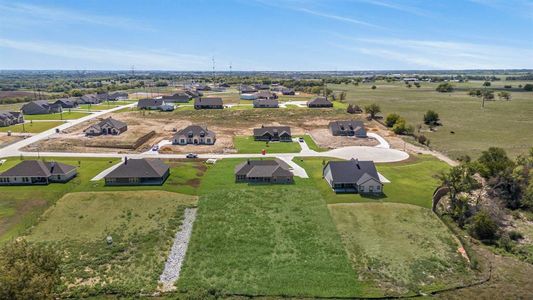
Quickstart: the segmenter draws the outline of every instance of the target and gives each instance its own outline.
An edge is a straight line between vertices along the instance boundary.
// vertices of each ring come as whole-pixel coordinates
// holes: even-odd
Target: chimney
[[[264,125],[261,125],[261,128],[264,128]]]
[[[55,162],[53,161],[51,162],[50,173],[53,173],[55,166]]]
[[[355,159],[355,163],[356,163],[358,169],[360,169],[360,167],[358,159]]]
[[[249,166],[250,162],[250,159],[247,159],[247,163]]]
[[[126,155],[124,159],[124,164],[127,165],[128,159]]]

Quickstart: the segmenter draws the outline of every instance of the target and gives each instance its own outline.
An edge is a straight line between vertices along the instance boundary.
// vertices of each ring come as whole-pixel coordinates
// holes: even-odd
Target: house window
[[[206,141],[209,145],[211,143],[211,139],[208,138]]]
[[[181,139],[180,142],[181,144],[185,144],[186,143],[185,139]]]
[[[378,184],[376,187],[376,191],[380,191],[380,187],[381,188]]]
[[[369,192],[373,192],[373,186],[369,186]]]

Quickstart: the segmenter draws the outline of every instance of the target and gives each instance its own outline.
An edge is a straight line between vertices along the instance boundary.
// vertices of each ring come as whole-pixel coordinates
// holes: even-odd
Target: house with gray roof
[[[45,185],[56,182],[59,183],[64,183],[69,181],[78,174],[75,166],[73,166],[57,162],[47,162],[39,160],[24,160],[15,166],[0,174],[0,185]]]
[[[191,98],[191,96],[185,93],[177,93],[169,96],[167,95],[162,96],[163,101],[165,101],[165,103],[188,103]]]
[[[333,136],[353,136],[361,138],[366,138],[367,134],[366,130],[362,121],[350,120],[344,121],[334,121],[329,123],[329,128]]]
[[[195,99],[194,104],[194,108],[197,109],[223,109],[223,103],[222,98],[218,97],[208,97],[204,98],[201,98]]]
[[[110,94],[109,95],[108,100],[110,101],[127,100],[128,100],[129,96],[128,93],[124,92],[114,92]]]
[[[246,85],[242,85],[238,88],[240,92],[240,93],[245,94],[249,94],[257,92],[258,90],[254,87]]]
[[[80,103],[78,104],[99,104],[103,101],[95,94],[88,94],[81,96],[78,102]]]
[[[184,93],[185,93],[191,97],[192,98],[198,98],[204,95],[203,94],[202,92],[191,89],[186,89]]]
[[[172,143],[175,145],[185,145],[189,144],[198,145],[213,145],[216,140],[216,134],[212,131],[208,130],[206,126],[195,125],[191,125],[180,130],[173,136]]]
[[[291,129],[287,126],[262,126],[259,128],[254,128],[253,131],[254,140],[259,141],[268,141],[268,142],[272,141],[291,142],[292,140]]]
[[[24,118],[22,113],[20,112],[19,112],[0,111],[0,127],[5,127],[17,124],[24,123]]]
[[[140,99],[138,102],[138,106],[137,104],[138,109],[145,110],[156,110],[167,111],[171,111],[175,109],[174,105],[166,102],[167,101],[161,98],[148,98],[146,99]]]
[[[61,98],[54,102],[54,104],[59,105],[64,109],[68,109],[77,107],[79,98],[77,97],[73,97],[69,98]]]
[[[383,184],[380,180],[379,176],[373,161],[360,161],[356,159],[352,159],[347,161],[330,161],[323,167],[323,177],[328,183],[333,190],[337,193],[354,193],[379,194],[383,192]]]
[[[262,183],[288,184],[293,183],[293,174],[290,170],[290,168],[284,161],[277,159],[272,160],[247,160],[236,166],[234,170],[235,178],[235,182]]]
[[[279,107],[279,103],[277,99],[257,99],[253,101],[253,107],[256,108],[277,108]]]
[[[330,101],[325,97],[317,97],[307,102],[307,106],[310,108],[324,108],[333,107],[333,103]]]
[[[285,95],[295,95],[295,93],[294,89],[288,88],[282,88],[281,91],[282,94]]]
[[[87,136],[112,135],[119,135],[127,130],[127,124],[121,121],[109,117],[103,120],[96,124],[92,125],[86,129],[84,131]]]
[[[266,84],[255,84],[254,87],[255,89],[260,90],[270,90],[270,85]]]
[[[279,97],[274,93],[273,93],[267,90],[262,90],[255,93],[256,99],[276,99]]]
[[[45,100],[35,100],[37,101],[32,101],[23,105],[21,109],[24,115],[25,114],[30,115],[43,114],[58,113],[62,111],[62,109],[61,105],[50,103],[49,103]]]
[[[162,185],[169,176],[170,172],[169,166],[159,159],[149,159],[145,158],[139,159],[129,159],[126,157],[124,162],[104,177],[105,185],[109,186],[126,185]]]

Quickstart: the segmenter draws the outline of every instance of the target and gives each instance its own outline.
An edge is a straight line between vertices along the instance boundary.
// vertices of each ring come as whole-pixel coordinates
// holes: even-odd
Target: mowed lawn
[[[234,183],[233,169],[241,160],[225,160],[219,162],[207,172],[202,183],[198,214],[184,267],[177,285],[180,291],[215,290],[228,294],[239,293],[255,295],[322,296],[348,296],[360,294],[364,287],[357,280],[357,275],[351,267],[341,243],[340,238],[328,213],[325,202],[309,180],[297,180],[295,185],[251,185]]]
[[[392,183],[385,183],[383,188],[384,194],[380,196],[368,196],[357,194],[335,194],[329,185],[322,177],[323,164],[329,160],[327,159],[307,158],[303,159],[295,158],[295,162],[306,169],[307,172],[315,182],[317,188],[329,204],[338,203],[377,202],[391,202],[412,204],[427,208],[431,208],[431,203],[432,195],[439,182],[435,176],[449,168],[447,164],[429,155],[413,155],[410,160],[403,162],[376,164],[376,169]]]
[[[453,286],[474,279],[474,273],[470,268],[468,261],[458,252],[460,245],[456,239],[442,222],[428,209],[412,205],[393,203],[366,203],[348,204],[333,204],[328,206],[332,217],[340,234],[354,268],[362,280],[367,280],[381,287],[381,291],[388,296],[420,292],[427,292]]]
[[[63,296],[79,297],[92,295],[103,292],[108,293],[118,293],[122,295],[135,295],[152,292],[156,290],[159,277],[175,234],[181,222],[184,209],[196,205],[196,197],[162,191],[146,191],[140,192],[131,191],[127,192],[87,192],[66,194],[44,213],[38,225],[33,228],[27,238],[31,242],[50,244],[63,253],[61,292]],[[111,236],[113,240],[112,245],[107,245],[106,236]]]
[[[52,121],[48,122],[41,122],[25,123],[24,125],[20,124],[13,125],[5,127],[0,127],[0,132],[6,132],[10,131],[16,133],[38,133],[51,129],[60,125],[64,123],[65,122],[57,121]]]
[[[78,119],[84,117],[88,115],[88,113],[84,112],[70,111],[66,111],[62,113],[47,114],[29,115],[24,115],[25,120],[29,121],[34,120],[67,120]]]
[[[481,89],[483,81],[472,81],[464,83],[451,83],[456,87],[456,91],[449,93],[439,93],[434,90],[439,83],[421,83],[421,88],[407,88],[404,83],[389,83],[382,81],[372,83],[365,83],[358,86],[348,85],[327,85],[337,91],[345,90],[347,94],[347,102],[356,104],[362,107],[371,103],[376,103],[380,105],[383,117],[390,113],[398,113],[414,126],[418,124],[423,124],[423,116],[427,110],[435,110],[439,115],[443,126],[439,126],[435,132],[424,132],[425,136],[430,139],[432,147],[454,158],[465,154],[477,157],[481,152],[492,146],[504,148],[512,157],[526,152],[533,144],[533,92],[526,92],[517,88],[519,84],[523,85],[528,82],[500,81],[492,82],[491,88],[497,89],[495,93],[496,101],[486,102],[485,108],[481,109],[481,99],[467,95],[469,89]],[[497,93],[502,90],[510,91],[512,97],[511,101],[498,100]],[[512,85],[514,89],[504,89],[503,85]],[[372,85],[378,86],[375,90],[370,89]]]
[[[297,153],[301,151],[301,148],[299,144],[295,142],[271,142],[255,141],[252,136],[237,136],[233,138],[234,146],[238,153],[255,153],[259,154],[264,149],[268,153]]]

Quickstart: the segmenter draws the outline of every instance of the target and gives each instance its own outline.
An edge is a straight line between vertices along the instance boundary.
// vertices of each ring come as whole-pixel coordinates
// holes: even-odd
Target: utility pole
[[[215,83],[215,59],[213,55],[212,60],[212,71],[213,83]]]

